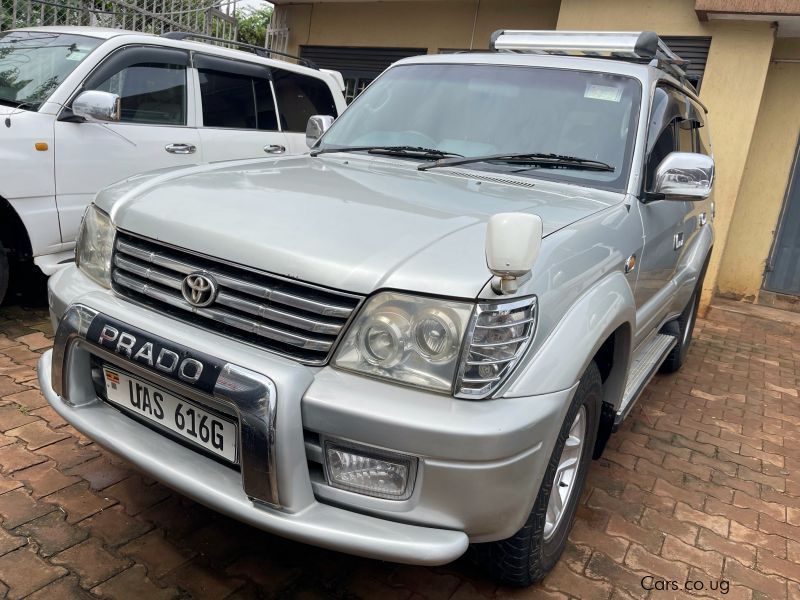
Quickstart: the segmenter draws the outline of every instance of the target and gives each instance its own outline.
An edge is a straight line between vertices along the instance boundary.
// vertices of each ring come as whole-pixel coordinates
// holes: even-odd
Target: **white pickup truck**
[[[263,50],[257,54],[196,41],[186,34],[151,35],[112,29],[77,27],[46,27],[0,32],[0,303],[17,270],[32,260],[48,275],[73,258],[74,241],[84,209],[101,188],[141,172],[198,163],[306,152],[305,132],[308,118],[316,114],[337,116],[345,107],[341,74],[316,68],[311,64],[294,64],[267,58]]]

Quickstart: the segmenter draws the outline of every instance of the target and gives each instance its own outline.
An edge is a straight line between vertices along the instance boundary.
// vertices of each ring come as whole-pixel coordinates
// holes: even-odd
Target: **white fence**
[[[23,27],[57,25],[85,25],[117,28],[159,34],[171,31],[189,31],[232,40],[237,38],[237,22],[234,15],[236,0],[0,0],[0,30]]]

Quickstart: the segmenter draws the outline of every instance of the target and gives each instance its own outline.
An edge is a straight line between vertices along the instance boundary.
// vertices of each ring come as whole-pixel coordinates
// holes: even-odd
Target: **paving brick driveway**
[[[414,598],[648,598],[697,597],[699,592],[644,590],[640,582],[676,581],[681,589],[687,579],[703,583],[707,595],[730,598],[800,598],[800,403],[800,328],[713,309],[708,320],[700,321],[686,368],[678,375],[656,377],[623,429],[612,438],[604,458],[594,464],[567,552],[543,585],[529,590],[499,589],[483,577],[468,557],[451,566],[433,569],[399,566],[340,555],[267,535],[218,515],[141,476],[73,430],[52,411],[36,389],[35,361],[51,340],[45,311],[0,308],[0,596],[50,599],[90,597],[127,598],[379,598],[383,600]],[[727,595],[708,588],[722,580],[731,582]]]

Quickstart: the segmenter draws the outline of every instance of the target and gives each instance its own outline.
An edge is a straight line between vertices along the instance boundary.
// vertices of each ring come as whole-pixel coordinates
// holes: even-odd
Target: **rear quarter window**
[[[305,132],[308,119],[314,115],[329,115],[334,117],[338,116],[332,93],[325,82],[316,78],[288,71],[274,70],[273,75],[276,96],[280,114],[282,129],[289,132]]]

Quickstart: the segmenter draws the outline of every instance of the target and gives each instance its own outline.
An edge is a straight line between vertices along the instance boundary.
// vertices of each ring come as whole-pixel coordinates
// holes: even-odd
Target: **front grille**
[[[270,274],[252,271],[200,255],[120,232],[116,237],[112,265],[113,288],[117,293],[160,311],[234,338],[257,345],[308,364],[321,364],[326,362],[346,324],[364,297],[289,280]],[[196,307],[185,300],[181,291],[183,277],[199,271],[217,281],[219,291],[214,302],[206,307]]]

